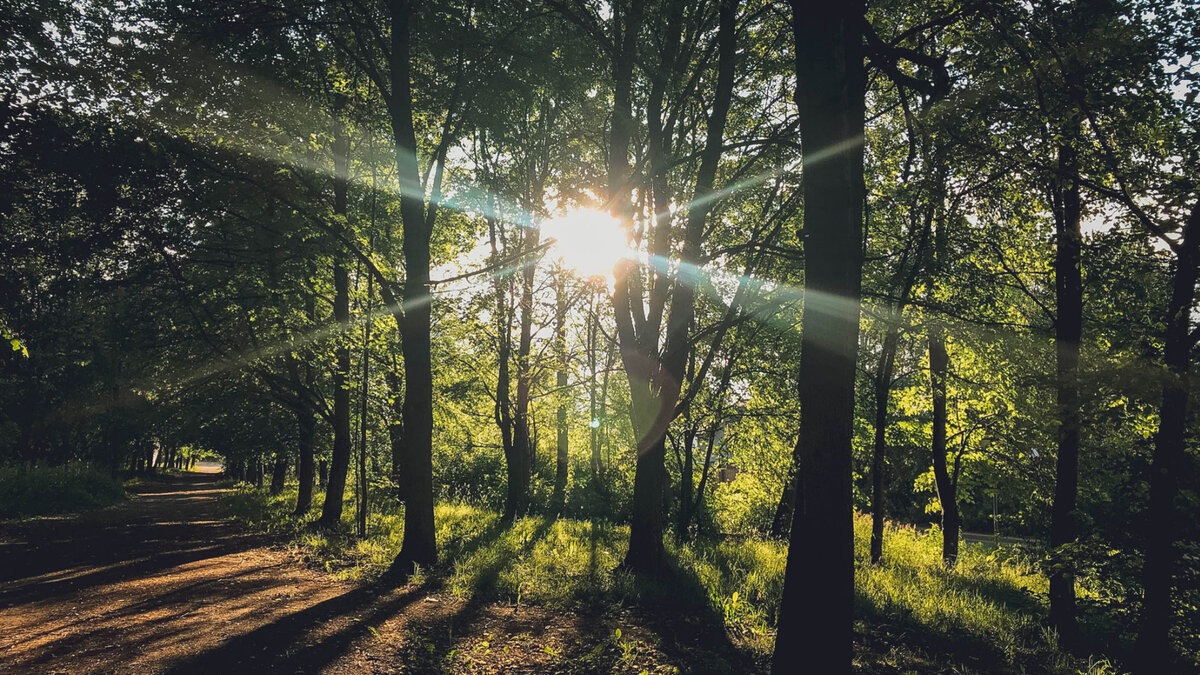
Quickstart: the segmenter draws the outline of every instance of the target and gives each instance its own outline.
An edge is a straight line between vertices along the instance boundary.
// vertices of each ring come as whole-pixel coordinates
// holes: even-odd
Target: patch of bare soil
[[[0,524],[0,672],[91,673],[333,672],[431,673],[745,672],[762,668],[730,645],[723,631],[701,618],[618,608],[591,614],[456,599],[429,585],[341,584],[294,561],[277,541],[234,525],[221,511],[215,476],[194,474],[149,487],[122,506],[79,516]]]

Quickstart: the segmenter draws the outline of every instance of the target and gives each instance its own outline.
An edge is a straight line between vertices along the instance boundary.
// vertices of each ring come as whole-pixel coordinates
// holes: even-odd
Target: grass
[[[459,599],[582,610],[625,605],[685,605],[720,622],[733,642],[762,662],[772,649],[786,562],[786,546],[773,540],[749,539],[667,544],[677,572],[670,582],[640,580],[620,570],[629,528],[604,522],[529,516],[503,528],[497,513],[463,503],[439,503],[435,512],[441,565],[436,569],[419,573]],[[870,637],[868,652],[858,656],[869,672],[926,671],[942,672],[995,672],[998,662],[1013,672],[1117,673],[1104,659],[1079,660],[1060,651],[1053,633],[1044,629],[1047,582],[1032,560],[1016,550],[966,546],[955,569],[947,569],[940,561],[940,534],[936,529],[923,533],[910,528],[891,528],[885,540],[885,562],[875,567],[866,562],[870,523],[866,516],[855,519],[858,632]],[[382,574],[401,546],[403,511],[391,510],[371,514],[368,537],[361,540],[349,534],[353,508],[347,500],[344,531],[323,534],[305,526],[317,517],[317,509],[304,518],[291,517],[294,489],[277,496],[243,487],[226,499],[236,517],[253,526],[288,534],[302,558],[344,580],[367,580]]]
[[[0,467],[0,518],[49,515],[76,512],[108,506],[124,500],[126,495],[121,483],[107,473],[85,465],[66,465],[57,467],[37,466],[33,467],[21,466]]]

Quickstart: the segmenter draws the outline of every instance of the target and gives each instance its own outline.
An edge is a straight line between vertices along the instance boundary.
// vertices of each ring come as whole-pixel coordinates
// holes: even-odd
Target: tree
[[[788,558],[773,665],[774,672],[789,672],[802,662],[824,672],[847,672],[851,661],[853,590],[854,573],[850,491],[850,447],[858,334],[862,228],[865,77],[863,38],[865,3],[831,4],[793,0],[792,8],[797,80],[796,99],[800,112],[800,136],[805,158],[803,187],[804,200],[805,296],[799,376],[801,413],[797,500],[789,539]]]

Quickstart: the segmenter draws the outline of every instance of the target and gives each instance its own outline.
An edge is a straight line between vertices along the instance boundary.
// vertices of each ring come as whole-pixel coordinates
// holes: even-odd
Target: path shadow
[[[386,581],[364,585],[295,613],[290,614],[259,628],[227,640],[215,648],[177,663],[166,672],[173,673],[212,673],[224,670],[245,671],[250,667],[289,672],[315,672],[344,654],[352,643],[365,636],[378,624],[401,611],[429,591],[425,585],[412,585],[398,589],[394,588]],[[345,623],[326,634],[321,634],[321,629],[337,623]]]
[[[440,588],[444,579],[435,571],[425,582],[397,587],[392,577],[385,577],[377,581],[356,587],[344,593],[278,619],[268,624],[227,640],[214,648],[176,663],[167,672],[179,674],[190,673],[207,673],[232,669],[237,671],[258,668],[282,672],[314,672],[330,664],[348,652],[353,644],[367,637],[386,621],[402,613],[414,603]],[[507,528],[497,521],[442,552],[449,559],[466,556],[492,544]]]

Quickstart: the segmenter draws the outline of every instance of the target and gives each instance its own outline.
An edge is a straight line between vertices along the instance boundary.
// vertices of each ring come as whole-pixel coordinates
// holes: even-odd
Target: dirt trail
[[[594,616],[457,600],[424,586],[348,585],[298,564],[268,537],[240,528],[222,515],[214,476],[195,474],[147,489],[119,507],[77,516],[0,524],[0,672],[34,673],[389,672],[666,672],[703,663],[702,670],[738,670],[726,658],[738,659],[726,650],[711,654],[711,638],[686,619],[670,619],[656,630],[620,611]],[[618,626],[625,628],[622,640],[611,638]]]
[[[197,474],[149,488],[122,506],[74,517],[36,519],[3,526],[0,536],[0,670],[7,672],[158,672],[184,658],[217,646],[225,639],[344,592],[343,588],[287,561],[285,553],[268,548],[265,537],[245,531],[221,516],[214,476]]]

